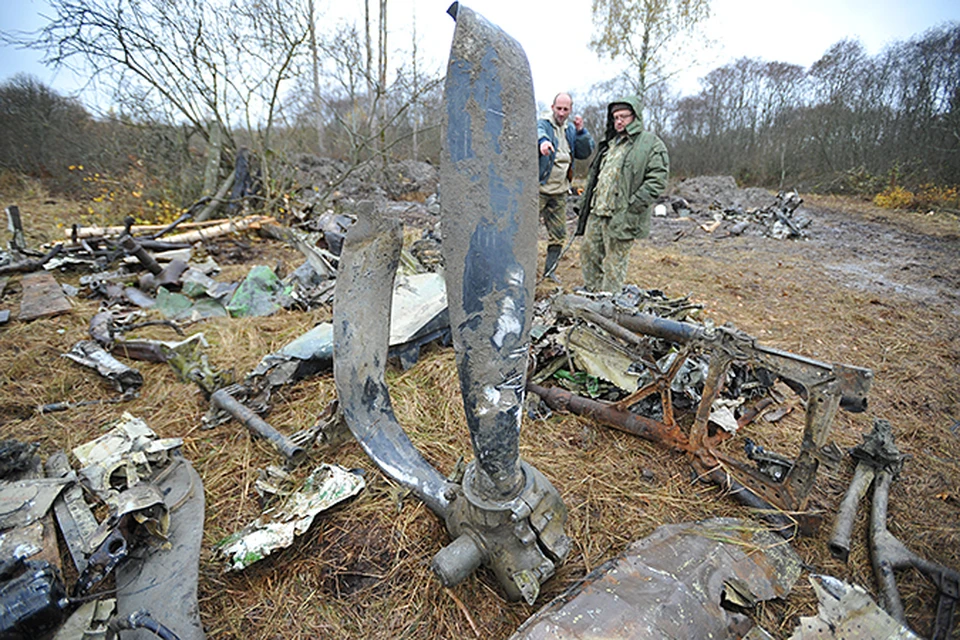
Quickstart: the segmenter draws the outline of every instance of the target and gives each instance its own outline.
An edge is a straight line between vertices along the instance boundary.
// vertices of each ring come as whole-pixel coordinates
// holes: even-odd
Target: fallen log
[[[173,235],[166,238],[166,243],[193,243],[206,240],[236,232],[248,229],[257,229],[262,225],[276,222],[271,216],[249,216],[235,220],[229,220],[213,226]]]

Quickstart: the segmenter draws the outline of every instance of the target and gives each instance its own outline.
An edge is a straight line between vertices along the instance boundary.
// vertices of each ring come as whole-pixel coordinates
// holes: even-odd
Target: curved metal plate
[[[396,219],[386,217],[370,203],[362,203],[356,222],[347,233],[341,257],[334,298],[334,377],[341,408],[348,426],[365,451],[387,476],[409,489],[441,517],[445,517],[450,504],[444,494],[451,484],[423,458],[396,420],[384,376],[387,359],[393,285],[402,244],[401,225]]]

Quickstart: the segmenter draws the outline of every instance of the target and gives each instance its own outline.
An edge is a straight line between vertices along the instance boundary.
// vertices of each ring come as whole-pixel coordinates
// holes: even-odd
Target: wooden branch
[[[256,229],[263,225],[277,222],[272,217],[266,216],[248,216],[237,220],[229,220],[213,226],[171,236],[165,240],[170,243],[186,243],[190,244],[235,232],[250,229]]]
[[[216,210],[225,200],[226,193],[229,191],[235,180],[235,171],[229,174],[223,182],[215,195],[203,210],[195,217],[196,221],[201,222],[208,220]]]
[[[121,235],[125,231],[125,226],[113,226],[101,227],[97,226],[83,227],[75,226],[76,239],[97,238]],[[146,234],[154,231],[153,239],[162,234],[154,233],[169,229],[171,225],[135,225],[130,228],[130,234]],[[175,226],[182,229],[193,229],[213,226],[221,223],[223,221],[211,220],[213,221],[181,223]],[[74,228],[65,230],[65,235],[72,238],[74,234]]]

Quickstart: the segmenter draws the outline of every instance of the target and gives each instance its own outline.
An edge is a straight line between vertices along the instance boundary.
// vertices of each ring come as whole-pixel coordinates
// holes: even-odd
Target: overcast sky
[[[829,46],[844,38],[858,38],[872,56],[890,42],[907,39],[943,22],[960,21],[960,3],[955,0],[712,0],[712,16],[705,27],[705,36],[715,44],[696,61],[688,61],[677,81],[683,94],[697,91],[697,79],[718,66],[744,56],[808,66],[821,57]],[[587,47],[591,32],[590,0],[543,1],[517,0],[469,0],[464,4],[488,19],[519,41],[530,60],[537,100],[541,105],[549,103],[555,93],[566,90],[583,97],[595,82],[613,77],[620,69],[619,62],[600,61]],[[388,9],[391,47],[411,48],[413,16],[416,20],[419,48],[435,69],[444,69],[455,24],[447,14],[448,0],[389,0]],[[76,90],[83,82],[68,72],[57,73],[40,65],[40,53],[0,47],[0,80],[5,80],[19,72],[29,72],[64,94]],[[40,14],[51,14],[44,0],[0,0],[0,30],[34,30],[45,24]],[[354,11],[361,15],[363,3],[317,0],[327,25],[345,17],[343,12]],[[690,42],[690,50],[697,50],[696,42]]]

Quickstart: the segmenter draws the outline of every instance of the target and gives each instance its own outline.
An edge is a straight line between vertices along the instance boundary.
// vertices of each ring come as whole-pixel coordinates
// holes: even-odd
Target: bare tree
[[[312,89],[313,106],[316,116],[316,124],[318,152],[323,153],[324,149],[324,142],[322,112],[320,106],[320,91],[319,68],[320,64],[318,50],[316,32],[316,24],[317,16],[315,10],[314,0],[308,0],[309,26],[310,51],[311,55]]]
[[[599,56],[606,56],[611,59],[624,58],[630,67],[622,75],[631,90],[643,100],[649,85],[661,81],[668,75],[663,66],[671,42],[681,34],[692,30],[710,15],[709,0],[593,0],[592,13],[596,30],[590,44]]]
[[[234,134],[241,127],[260,153],[268,149],[283,89],[298,72],[300,49],[308,37],[308,17],[297,0],[240,0],[213,2],[194,0],[173,3],[166,0],[51,0],[54,17],[36,36],[20,43],[45,52],[47,63],[82,69],[104,86],[113,88],[113,101],[129,114],[147,119],[165,118],[170,123],[185,122],[207,139],[215,123],[225,135],[224,153],[228,158],[236,147]]]

